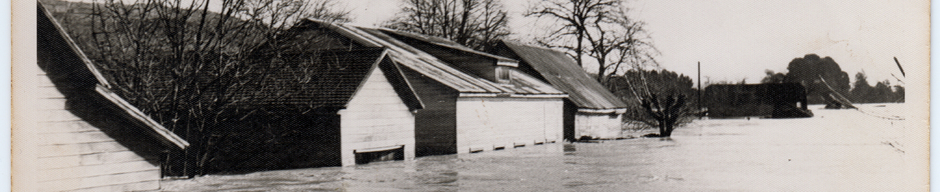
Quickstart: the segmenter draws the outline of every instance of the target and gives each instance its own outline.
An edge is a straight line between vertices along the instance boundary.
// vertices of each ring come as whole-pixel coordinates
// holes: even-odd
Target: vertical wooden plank
[[[388,81],[383,72],[377,68],[372,71],[370,76],[365,79],[365,83],[348,104],[347,108],[339,112],[341,121],[341,162],[343,166],[355,165],[356,150],[394,146],[403,146],[404,159],[414,159],[415,133],[415,118],[407,106]]]

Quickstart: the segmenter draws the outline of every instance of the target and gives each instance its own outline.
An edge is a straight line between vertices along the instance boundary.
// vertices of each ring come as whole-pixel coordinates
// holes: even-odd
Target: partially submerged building
[[[277,69],[268,73],[266,78],[257,83],[259,87],[250,86],[235,93],[236,98],[251,98],[243,104],[244,111],[258,111],[235,123],[254,131],[258,127],[272,126],[293,131],[293,136],[288,137],[279,145],[268,146],[273,153],[237,166],[237,168],[260,169],[323,166],[346,166],[382,160],[412,160],[415,156],[415,113],[423,108],[416,94],[410,89],[400,66],[392,61],[385,48],[334,49],[283,53],[277,62],[281,62]],[[280,165],[265,165],[265,161]]]
[[[521,43],[502,40],[495,49],[496,54],[520,60],[518,70],[548,83],[565,92],[570,96],[564,101],[564,137],[569,140],[575,140],[583,138],[600,139],[612,139],[621,137],[622,115],[627,109],[627,104],[591,77],[569,56],[565,53],[550,49],[526,45]]]
[[[417,155],[465,153],[560,141],[562,137],[562,118],[563,100],[567,95],[554,87],[516,69],[519,61],[473,50],[442,39],[386,29],[369,28],[309,20],[305,20],[293,28],[282,44],[293,46],[297,49],[351,49],[369,47],[385,47],[391,62],[401,67],[402,73],[410,89],[415,93],[423,108],[415,113],[415,138]]]
[[[15,173],[16,177],[34,176],[29,183],[15,183],[20,189],[34,187],[38,191],[134,191],[159,190],[161,175],[161,159],[169,150],[183,150],[189,144],[111,91],[111,86],[44,7],[41,3],[37,7],[37,65],[30,65],[27,69],[35,73],[35,83],[28,87],[39,95],[28,95],[38,98],[38,109],[19,109],[42,115],[37,127],[16,127],[14,132],[18,139],[29,139],[34,146],[16,146],[17,150],[34,150],[34,156],[16,158],[32,162],[19,162],[14,166],[36,165],[17,169],[29,171]],[[18,83],[34,83],[28,79]],[[26,132],[36,135],[17,134]]]
[[[806,92],[802,85],[795,83],[771,83],[767,84],[747,84],[725,85],[710,85],[705,89],[704,98],[708,116],[717,118],[732,117],[741,117],[754,116],[778,118],[807,117],[812,117],[812,112],[807,109],[807,103]]]

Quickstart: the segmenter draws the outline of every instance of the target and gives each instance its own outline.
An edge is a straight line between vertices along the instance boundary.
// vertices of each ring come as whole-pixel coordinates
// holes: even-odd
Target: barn
[[[170,150],[180,150],[187,147],[188,143],[112,92],[109,84],[44,7],[38,3],[37,18],[37,65],[31,65],[18,72],[29,73],[36,78],[18,83],[33,83],[26,86],[37,107],[29,112],[41,116],[33,127],[14,127],[14,133],[18,138],[32,140],[24,145],[14,145],[14,151],[30,150],[34,152],[14,154],[19,161],[15,161],[14,167],[22,172],[14,172],[15,177],[29,177],[28,182],[15,183],[18,189],[44,191],[131,191],[156,190],[160,188],[161,166],[160,158]]]
[[[807,102],[806,91],[802,85],[795,83],[767,83],[765,84],[741,84],[733,85],[729,84],[709,85],[705,90],[704,96],[705,100],[704,103],[708,110],[708,116],[715,118],[756,116],[763,117],[781,118],[800,117],[812,117],[812,112],[807,107]]]
[[[621,137],[622,114],[627,111],[627,104],[620,99],[591,77],[570,57],[565,53],[545,48],[527,45],[517,42],[502,40],[493,51],[498,55],[519,59],[519,70],[551,84],[570,95],[564,102],[564,138],[573,141],[583,138],[598,139],[613,139]]]
[[[417,156],[441,154],[466,153],[562,141],[562,114],[563,100],[567,95],[554,87],[516,69],[519,61],[473,50],[448,41],[420,35],[379,28],[369,28],[310,20],[306,20],[295,26],[288,38],[291,43],[280,43],[292,45],[301,44],[306,48],[339,48],[384,47],[388,49],[388,55],[395,64],[400,65],[404,76],[424,107],[415,114],[415,138]]]
[[[401,68],[388,57],[386,48],[337,49],[296,52],[285,52],[279,57],[282,63],[255,87],[241,89],[235,93],[237,98],[253,98],[240,107],[246,111],[263,111],[253,113],[242,121],[231,124],[249,126],[248,130],[256,131],[266,123],[290,131],[291,135],[274,145],[265,146],[265,155],[254,154],[257,158],[241,160],[246,163],[235,164],[230,169],[263,169],[294,168],[318,166],[347,166],[383,160],[411,160],[415,158],[414,120],[416,112],[424,108],[402,74]],[[244,151],[227,157],[241,156],[258,152]]]

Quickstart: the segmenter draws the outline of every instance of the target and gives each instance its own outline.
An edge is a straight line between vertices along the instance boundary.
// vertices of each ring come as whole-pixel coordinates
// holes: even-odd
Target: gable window
[[[495,73],[496,77],[498,83],[507,84],[511,83],[511,71],[508,67],[504,66],[497,66],[496,69]]]

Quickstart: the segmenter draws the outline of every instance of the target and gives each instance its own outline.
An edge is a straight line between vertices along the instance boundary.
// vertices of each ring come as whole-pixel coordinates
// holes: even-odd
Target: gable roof
[[[74,88],[97,92],[117,108],[123,112],[121,115],[144,128],[144,132],[146,132],[168,146],[184,149],[190,144],[172,132],[168,130],[135,107],[131,105],[123,99],[109,90],[110,85],[93,64],[78,47],[70,37],[40,2],[37,2],[37,29],[38,43],[37,55],[46,55],[56,57],[47,59],[55,60],[56,66],[43,66],[46,68],[63,74],[70,81],[77,81]]]
[[[259,103],[267,105],[319,106],[336,109],[345,108],[354,95],[358,92],[374,69],[378,68],[384,72],[397,93],[410,109],[420,109],[424,106],[419,102],[416,95],[409,87],[395,63],[386,57],[387,51],[383,48],[359,48],[357,49],[345,49],[315,50],[296,53],[286,54],[280,59],[285,64],[281,68],[272,72],[265,78],[256,83],[254,88],[241,89],[235,93],[235,97],[244,98],[254,98],[253,103]]]
[[[574,59],[570,57],[565,53],[545,48],[530,46],[515,42],[502,40],[500,43],[506,47],[522,60],[525,65],[529,65],[534,69],[547,81],[559,89],[564,91],[569,94],[569,100],[580,108],[597,109],[613,109],[626,108],[627,104],[609,91],[602,85],[591,77],[581,68],[576,63]]]
[[[425,35],[416,33],[401,31],[394,30],[385,28],[378,28],[383,32],[400,36],[428,43],[446,48],[454,49],[455,50],[474,54],[495,59],[499,61],[517,62],[517,60],[484,52],[475,50],[471,48],[461,45],[453,41],[444,38]]]
[[[553,97],[565,97],[564,92],[556,89],[550,85],[528,75],[513,75],[512,85],[503,85],[478,77],[469,74],[429,54],[411,46],[387,34],[380,29],[368,28],[344,24],[337,24],[308,19],[297,26],[322,27],[330,29],[357,43],[367,47],[388,47],[388,57],[398,64],[416,71],[461,93],[476,93],[522,95],[537,95]]]

